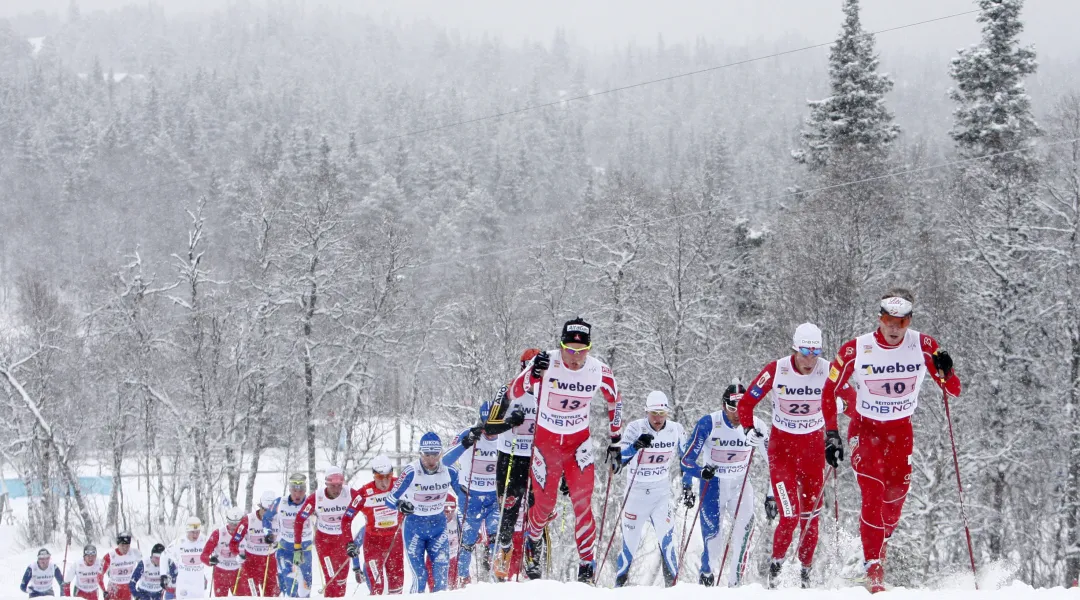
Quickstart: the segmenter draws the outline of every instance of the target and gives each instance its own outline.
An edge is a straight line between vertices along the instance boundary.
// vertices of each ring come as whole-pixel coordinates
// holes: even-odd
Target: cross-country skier
[[[203,598],[207,596],[205,567],[201,561],[201,555],[205,547],[206,540],[202,533],[202,524],[200,518],[192,516],[188,519],[185,525],[185,535],[171,543],[167,549],[166,554],[170,566],[169,571],[173,578],[174,592],[176,598]]]
[[[425,565],[425,557],[430,556],[433,564],[433,590],[440,591],[447,589],[449,562],[447,527],[447,519],[443,513],[448,493],[461,497],[458,475],[458,470],[441,462],[442,442],[434,432],[428,432],[421,437],[419,445],[420,457],[402,469],[401,474],[385,503],[388,507],[400,512],[402,516],[403,539],[413,578],[411,593],[419,593],[427,587],[428,574]]]
[[[276,564],[274,553],[276,547],[273,535],[264,525],[263,518],[267,510],[277,499],[272,492],[267,491],[262,494],[256,509],[242,518],[230,542],[230,549],[239,556],[242,564],[236,595],[273,597],[278,595]],[[245,545],[241,548],[242,540]]]
[[[225,511],[226,526],[215,529],[207,538],[201,557],[201,562],[213,569],[212,578],[213,596],[218,597],[224,597],[231,594],[238,581],[238,577],[241,564],[238,553],[233,552],[230,546],[231,540],[244,516],[243,511],[238,507],[231,507]]]
[[[627,583],[630,568],[646,524],[651,523],[660,547],[662,569],[666,586],[673,586],[678,568],[672,520],[671,481],[672,465],[676,464],[685,450],[686,436],[682,425],[667,418],[670,408],[667,396],[662,391],[651,391],[646,398],[647,417],[630,422],[623,435],[625,446],[622,455],[624,464],[628,464],[627,475],[629,487],[621,520],[623,546],[618,556],[615,585],[620,588]]]
[[[102,571],[100,577],[106,600],[131,600],[131,592],[129,584],[136,567],[143,558],[137,549],[131,549],[132,534],[128,532],[121,532],[116,537],[117,546],[106,554],[102,563]],[[103,583],[106,576],[109,581],[107,586]]]
[[[130,592],[135,600],[162,600],[165,589],[170,583],[170,578],[167,572],[167,566],[162,562],[165,546],[160,543],[155,543],[151,550],[149,559],[140,560],[132,574],[128,585]]]
[[[316,517],[315,548],[326,583],[324,597],[343,597],[347,587],[349,557],[347,553],[348,544],[353,541],[351,526],[352,517],[346,514],[351,504],[359,494],[359,490],[345,485],[344,473],[339,466],[329,466],[324,476],[325,486],[309,496],[296,517],[294,524],[294,563],[302,560],[302,544],[295,541],[302,538],[302,532],[306,522],[314,513]]]
[[[579,317],[564,324],[560,337],[560,350],[556,353],[542,352],[535,357],[530,368],[519,374],[511,384],[508,395],[512,401],[532,392],[538,403],[537,426],[534,437],[530,484],[536,503],[529,509],[525,549],[526,574],[533,579],[540,578],[542,555],[541,537],[545,526],[552,518],[561,479],[565,476],[575,515],[575,536],[579,558],[578,581],[592,582],[595,565],[594,551],[596,528],[591,502],[595,481],[589,418],[591,401],[598,391],[606,400],[610,425],[610,444],[605,455],[612,468],[621,463],[620,431],[622,403],[613,374],[608,366],[589,354],[592,346],[592,327]]]
[[[704,546],[702,555],[699,582],[706,586],[713,586],[724,575],[717,570],[726,550],[730,559],[729,586],[738,586],[746,563],[753,527],[755,495],[753,486],[747,476],[752,446],[756,446],[762,455],[769,444],[766,436],[748,435],[738,423],[738,405],[746,389],[735,381],[727,387],[722,396],[723,409],[704,416],[698,421],[682,459],[683,477],[683,502],[688,509],[694,505],[692,478],[699,478],[701,501],[700,521]],[[768,515],[775,515],[775,501],[770,493],[765,502]],[[755,418],[755,429],[759,432],[764,430],[764,423]],[[733,523],[730,540],[724,539],[723,532]],[[699,457],[704,457],[704,466],[698,465]]]
[[[876,330],[843,344],[832,363],[822,397],[826,431],[825,460],[835,468],[844,457],[844,446],[838,431],[836,408],[837,391],[847,384],[854,388],[856,397],[844,412],[851,418],[847,435],[851,448],[851,462],[862,494],[861,534],[867,579],[871,592],[884,591],[884,562],[888,541],[898,523],[910,484],[913,432],[910,418],[916,409],[921,384],[928,374],[948,396],[958,397],[961,392],[961,382],[954,372],[952,357],[930,336],[910,329],[915,296],[905,288],[893,288],[883,295],[879,305],[879,324]]]
[[[301,561],[294,563],[295,523],[296,518],[307,497],[307,476],[302,473],[295,473],[289,476],[288,494],[275,500],[263,517],[264,526],[273,534],[277,544],[276,556],[278,579],[278,588],[287,597],[309,597],[312,583],[311,556],[311,548],[314,537],[314,524],[310,519],[304,524],[301,542]]]
[[[519,525],[522,502],[527,486],[533,438],[536,425],[537,406],[535,397],[530,393],[511,401],[507,396],[508,386],[503,386],[496,395],[490,414],[484,426],[484,432],[488,434],[498,434],[498,449],[496,471],[497,494],[500,502],[500,511],[494,556],[492,561],[494,574],[497,580],[503,581],[515,573],[519,561],[513,559],[520,556],[521,543],[514,544],[515,533],[521,531]],[[521,354],[519,373],[529,368],[540,350],[531,347]]]
[[[459,536],[461,529],[461,516],[458,510],[457,500],[453,494],[448,494],[443,513],[446,518],[446,532],[448,543],[448,552],[449,560],[447,584],[450,590],[458,589],[458,556],[460,552]],[[425,565],[428,575],[428,592],[434,592],[434,577],[433,564],[429,555],[425,560]]]
[[[824,442],[824,419],[821,406],[821,396],[828,374],[828,362],[822,358],[823,340],[821,331],[815,324],[805,323],[796,327],[789,355],[771,362],[757,375],[739,406],[739,422],[750,437],[756,438],[763,434],[763,429],[757,427],[753,412],[759,401],[772,392],[772,423],[768,453],[772,488],[778,503],[780,519],[774,532],[772,554],[769,570],[769,587],[775,587],[796,528],[801,531],[798,558],[802,566],[800,575],[802,587],[808,587],[819,530],[819,502],[823,486],[825,464],[821,449]]]
[[[385,502],[396,482],[391,461],[386,455],[379,455],[372,460],[373,481],[361,487],[352,507],[364,514],[366,522],[353,541],[347,548],[358,583],[366,579],[371,595],[401,594],[403,585],[403,548],[401,524],[398,512],[387,507]],[[361,566],[360,555],[362,548],[364,561]]]
[[[30,598],[42,596],[52,596],[56,595],[53,583],[59,585],[63,594],[64,582],[64,577],[59,566],[52,564],[50,551],[43,548],[38,551],[36,560],[25,571],[20,586],[21,591],[28,594]]]
[[[481,425],[462,431],[456,439],[455,446],[448,451],[444,460],[454,460],[459,466],[459,482],[464,482],[463,492],[468,495],[461,503],[462,518],[460,544],[460,552],[451,558],[458,558],[458,588],[471,583],[471,565],[474,548],[480,538],[481,528],[488,533],[488,544],[481,549],[481,563],[490,565],[490,554],[499,522],[499,507],[496,488],[497,436],[485,433]],[[491,411],[491,405],[483,401],[479,410],[481,424],[486,421]]]
[[[96,547],[90,543],[84,546],[82,560],[73,561],[65,576],[63,590],[63,596],[71,596],[74,590],[74,596],[88,600],[99,600],[98,591],[102,588],[99,578],[102,568],[102,561],[98,558]]]

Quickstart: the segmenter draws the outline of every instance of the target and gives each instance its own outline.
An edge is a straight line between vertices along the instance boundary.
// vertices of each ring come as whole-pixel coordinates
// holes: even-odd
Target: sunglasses
[[[565,343],[559,342],[562,349],[572,355],[583,354],[591,350],[591,343],[583,348],[579,349],[572,348],[568,347]]]
[[[909,314],[902,317],[897,317],[884,312],[882,312],[880,316],[882,322],[888,325],[896,327],[906,327],[910,324],[912,316]]]
[[[802,356],[807,357],[811,355],[815,356],[819,356],[823,353],[821,348],[799,347],[797,350]]]
[[[651,411],[647,411],[650,416],[666,416],[668,413],[668,411],[660,410],[655,410]]]

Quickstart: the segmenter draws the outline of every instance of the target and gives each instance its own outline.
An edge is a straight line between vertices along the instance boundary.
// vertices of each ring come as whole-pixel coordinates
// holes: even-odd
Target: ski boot
[[[776,589],[778,583],[778,579],[783,567],[783,560],[772,559],[769,564],[768,585],[766,586],[770,589]]]
[[[885,591],[884,578],[884,569],[880,561],[875,560],[869,562],[867,569],[867,586],[870,592],[874,594]]]
[[[663,575],[665,583],[665,587],[673,587],[676,583],[676,574],[670,569],[666,560],[661,556],[661,563]]]
[[[803,589],[809,589],[811,586],[811,567],[803,566],[800,572],[800,587]]]
[[[615,587],[617,588],[624,587],[628,581],[629,572],[628,570],[621,574],[617,575],[615,582]]]
[[[530,537],[526,536],[524,544],[524,568],[526,576],[531,580],[541,579],[542,574],[543,548],[541,540],[534,540]]]
[[[470,584],[471,582],[471,576],[466,576],[464,577],[459,577],[458,580],[456,589],[461,589]]]
[[[511,564],[512,554],[512,547],[498,547],[493,550],[495,556],[492,562],[493,575],[498,582],[505,582],[509,576],[509,572]]]
[[[704,572],[699,574],[699,584],[705,587],[713,587],[715,584],[715,578],[713,574]]]
[[[577,581],[582,583],[593,584],[594,572],[594,561],[581,561],[579,565]]]

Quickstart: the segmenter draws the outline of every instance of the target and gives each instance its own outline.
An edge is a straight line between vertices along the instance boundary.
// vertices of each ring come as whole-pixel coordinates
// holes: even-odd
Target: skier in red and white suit
[[[848,432],[852,465],[862,493],[861,535],[868,582],[872,592],[883,591],[884,568],[882,564],[888,540],[898,523],[910,484],[913,434],[910,418],[917,406],[919,390],[928,373],[946,394],[956,397],[961,393],[961,383],[953,371],[952,359],[931,336],[910,329],[914,300],[913,294],[904,288],[893,288],[881,299],[879,329],[842,344],[832,364],[822,397],[826,431],[825,460],[835,468],[843,457],[843,443],[838,432],[836,412],[837,390],[848,384],[855,390],[856,398],[844,411],[851,419]]]
[[[824,423],[821,400],[830,364],[822,358],[823,338],[821,330],[815,324],[803,323],[794,333],[790,354],[768,364],[755,378],[746,394],[738,405],[739,419],[749,438],[761,439],[764,433],[754,430],[754,406],[772,392],[772,427],[769,433],[768,456],[771,481],[780,518],[774,533],[768,585],[774,588],[796,529],[800,531],[798,557],[802,565],[801,577],[802,587],[808,587],[813,559],[818,540],[820,506],[816,506],[823,489],[825,461],[821,451],[824,441]]]
[[[275,555],[276,545],[272,532],[268,531],[263,522],[264,514],[278,498],[274,493],[267,491],[262,494],[256,509],[242,518],[230,542],[230,549],[233,554],[237,554],[242,562],[241,571],[239,575],[239,585],[235,586],[237,595],[252,596],[274,597],[278,595],[278,584],[277,563]]]
[[[591,401],[598,390],[607,402],[611,443],[607,450],[608,462],[621,465],[620,429],[622,403],[610,368],[590,354],[592,327],[580,318],[564,323],[560,340],[560,349],[555,358],[543,351],[534,358],[531,365],[520,373],[511,384],[507,397],[512,401],[530,392],[537,398],[538,409],[532,455],[530,485],[536,502],[528,510],[525,550],[526,574],[533,579],[539,578],[541,537],[544,527],[552,519],[561,480],[564,476],[569,489],[576,521],[575,534],[579,556],[579,581],[591,582],[595,566],[594,549],[596,530],[591,501],[595,481],[589,418]]]
[[[363,539],[347,546],[347,553],[353,557],[353,571],[362,570],[371,595],[401,594],[404,580],[401,520],[398,512],[387,507],[385,503],[396,482],[391,461],[386,455],[379,455],[372,460],[373,481],[361,487],[350,508],[362,513],[366,520]],[[362,567],[358,557],[362,548],[364,559]],[[361,579],[358,573],[358,584]]]
[[[212,578],[213,596],[218,597],[224,597],[230,595],[238,586],[238,577],[241,565],[238,553],[234,553],[230,547],[231,540],[244,516],[243,511],[237,507],[231,507],[225,511],[226,525],[214,530],[208,537],[202,553],[200,559],[204,565],[212,567],[213,571]]]
[[[346,546],[354,540],[351,530],[352,515],[358,513],[354,508],[347,517],[351,503],[360,495],[360,490],[345,485],[344,475],[340,467],[332,466],[327,468],[324,478],[326,485],[310,495],[301,508],[294,523],[295,540],[302,539],[304,523],[314,514],[316,518],[315,546],[326,583],[324,597],[343,597],[347,587],[349,558]],[[302,561],[302,544],[296,543],[294,549],[294,562]]]

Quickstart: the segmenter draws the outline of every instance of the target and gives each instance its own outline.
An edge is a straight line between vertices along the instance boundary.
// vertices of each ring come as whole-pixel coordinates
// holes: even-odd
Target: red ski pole
[[[611,548],[613,544],[615,535],[617,530],[614,527],[601,561],[597,568],[596,572],[593,579],[594,583],[599,580],[599,575],[605,564]],[[635,468],[631,476],[625,495],[620,507],[619,514],[621,515],[624,509],[639,469]],[[636,457],[639,465],[643,453],[643,449],[639,449]]]
[[[971,567],[975,581],[975,587],[978,591],[978,581],[972,541],[963,498],[963,490],[961,480],[961,476],[951,415],[948,397],[948,392],[943,389],[943,399],[951,444],[958,487],[958,493],[962,518],[964,526]]]

